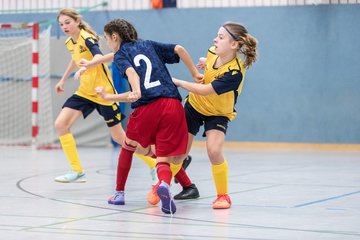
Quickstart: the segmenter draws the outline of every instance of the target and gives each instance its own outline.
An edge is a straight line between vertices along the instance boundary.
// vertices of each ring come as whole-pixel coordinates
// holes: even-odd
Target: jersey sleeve
[[[180,60],[179,56],[175,53],[175,48],[176,44],[169,44],[152,41],[149,41],[153,46],[157,54],[161,60],[165,63],[171,64],[175,63],[179,63]]]
[[[234,91],[238,89],[241,82],[242,82],[243,76],[240,70],[233,70],[224,74],[223,77],[220,78],[216,80],[211,83],[213,88],[214,88],[215,92],[219,95],[230,91]]]
[[[128,68],[133,67],[129,60],[128,60],[126,51],[122,50],[124,49],[122,48],[121,47],[119,51],[115,53],[114,58],[114,62],[120,73],[125,76],[125,73]]]
[[[85,43],[88,49],[89,49],[93,56],[97,55],[95,54],[101,54],[102,56],[102,53],[99,47],[98,41],[95,39],[90,37],[85,39]]]

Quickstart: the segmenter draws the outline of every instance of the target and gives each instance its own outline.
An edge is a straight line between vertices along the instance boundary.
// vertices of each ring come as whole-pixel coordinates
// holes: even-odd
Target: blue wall
[[[247,73],[243,91],[237,104],[238,118],[229,125],[228,141],[293,142],[328,143],[360,143],[360,5],[325,5],[319,6],[213,9],[169,9],[159,10],[83,13],[84,17],[95,29],[98,33],[102,33],[102,27],[108,20],[119,17],[127,19],[135,25],[141,38],[178,43],[186,47],[195,61],[206,52],[222,23],[228,20],[242,22],[259,42],[259,60]],[[56,18],[56,14],[19,15],[0,15],[0,22],[15,22],[42,20]],[[183,63],[168,67],[175,77],[192,80]],[[62,34],[58,27],[54,27],[53,35]]]

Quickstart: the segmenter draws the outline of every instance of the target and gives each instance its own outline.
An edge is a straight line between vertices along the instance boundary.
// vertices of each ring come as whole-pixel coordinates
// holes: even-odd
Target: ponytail
[[[91,34],[92,34],[99,42],[100,38],[97,34],[86,21],[82,20],[81,21],[79,25],[79,28],[82,29]]]
[[[245,60],[244,64],[245,68],[249,68],[257,59],[257,47],[258,43],[256,38],[249,34],[246,28],[242,25],[238,23],[232,22],[226,22],[223,26],[229,33],[232,37],[233,39],[239,43],[239,52],[243,54],[245,58]]]
[[[240,47],[239,51],[245,56],[245,61],[244,65],[247,69],[248,68],[257,60],[257,40],[251,35],[247,33],[246,35],[245,33],[245,37],[241,37],[241,40],[237,42],[239,42],[241,47]]]

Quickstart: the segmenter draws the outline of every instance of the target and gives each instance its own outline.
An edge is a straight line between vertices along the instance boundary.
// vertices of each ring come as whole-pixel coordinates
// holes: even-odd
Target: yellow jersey
[[[100,64],[88,69],[81,75],[79,87],[75,93],[77,95],[85,98],[102,105],[107,105],[109,106],[113,104],[113,102],[109,102],[102,99],[95,91],[95,87],[100,86],[104,86],[106,93],[116,93],[110,72],[106,64]],[[68,38],[65,43],[66,46],[70,52],[73,60],[78,68],[79,68],[78,62],[82,59],[91,60],[95,54],[102,54],[99,48],[98,42],[94,36],[90,33],[82,29],[78,38],[76,42],[73,41],[72,38]]]
[[[205,96],[198,95],[193,93],[189,93],[188,100],[192,107],[205,116],[222,116],[227,117],[230,121],[234,119],[237,114],[235,109],[235,105],[238,97],[241,93],[245,73],[245,69],[239,55],[227,63],[216,69],[214,66],[218,57],[214,51],[214,45],[208,51],[206,59],[206,65],[204,75],[204,84],[211,84],[216,93]]]

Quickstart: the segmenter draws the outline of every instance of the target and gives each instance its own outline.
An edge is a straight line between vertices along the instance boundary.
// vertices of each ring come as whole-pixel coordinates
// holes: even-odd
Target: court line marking
[[[29,194],[37,197],[59,202],[76,205],[94,208],[107,210],[116,211],[116,212],[89,217],[80,218],[67,221],[63,221],[55,223],[32,227],[26,227],[17,231],[36,231],[35,229],[47,228],[51,226],[55,226],[60,224],[79,221],[89,219],[97,218],[102,216],[106,216],[113,215],[120,213],[128,213],[158,217],[172,219],[191,221],[205,223],[220,225],[224,225],[224,227],[235,227],[252,228],[267,229],[276,230],[291,231],[300,232],[323,233],[341,235],[360,236],[360,233],[356,232],[333,231],[325,230],[321,230],[301,229],[297,228],[277,227],[257,225],[246,224],[225,222],[219,222],[201,219],[194,219],[181,217],[177,217],[173,215],[153,214],[138,212],[134,212],[136,211],[149,208],[141,208],[130,210],[123,210],[86,204],[73,202],[54,198],[51,198],[34,193],[27,190],[21,186],[21,183],[28,179],[40,176],[45,174],[37,174],[20,179],[16,184],[17,188],[22,191]],[[250,189],[245,191],[251,191]]]
[[[352,192],[336,196],[328,198],[318,200],[305,203],[299,204],[292,207],[294,208],[299,208],[312,205],[329,201],[346,197],[353,195],[359,194],[360,193],[360,189],[359,191]]]

